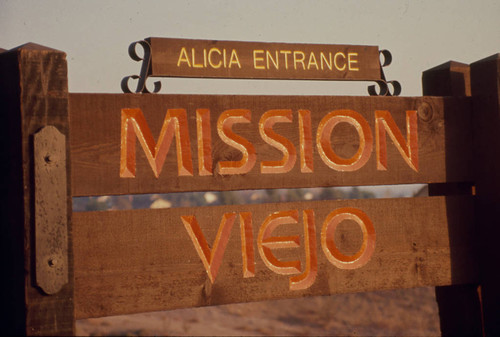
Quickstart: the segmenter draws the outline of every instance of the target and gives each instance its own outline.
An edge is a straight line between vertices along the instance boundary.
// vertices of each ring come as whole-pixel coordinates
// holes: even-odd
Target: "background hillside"
[[[130,336],[163,335],[173,335],[200,336],[204,335],[259,336],[382,336],[440,336],[438,309],[435,301],[434,288],[416,288],[412,289],[318,297],[228,305],[121,316],[83,320],[77,321],[77,334],[90,336],[101,335],[126,335]]]

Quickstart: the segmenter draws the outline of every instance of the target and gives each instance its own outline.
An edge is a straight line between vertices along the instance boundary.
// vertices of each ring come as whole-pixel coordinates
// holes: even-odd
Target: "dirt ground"
[[[339,336],[440,336],[438,311],[433,288],[416,288],[399,290],[352,294],[250,303],[167,311],[81,320],[77,321],[77,335],[94,336],[120,335],[127,336],[139,336],[152,335],[167,336],[171,335],[210,336]]]

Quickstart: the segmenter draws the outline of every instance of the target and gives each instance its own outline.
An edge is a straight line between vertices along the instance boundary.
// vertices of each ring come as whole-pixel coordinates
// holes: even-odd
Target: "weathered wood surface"
[[[469,65],[462,63],[453,61],[449,61],[433,68],[424,71],[422,75],[422,80],[423,96],[446,96],[463,97],[471,95],[470,78],[470,69]]]
[[[452,182],[471,181],[469,155],[471,141],[470,120],[470,100],[466,98],[438,98],[434,97],[412,98],[375,97],[305,96],[252,96],[158,95],[70,94],[72,170],[73,196],[145,193],[161,193],[185,191],[334,186]],[[193,176],[178,176],[176,147],[173,141],[159,177],[155,177],[139,142],[136,143],[137,163],[136,178],[120,178],[120,137],[121,111],[125,108],[140,108],[156,142],[168,109],[186,109],[190,139],[190,149],[192,157]],[[331,169],[320,157],[316,139],[319,123],[328,113],[340,109],[355,110],[368,122],[373,138],[373,149],[367,162],[358,170],[347,172]],[[375,110],[388,110],[406,141],[406,110],[417,110],[419,172],[414,170],[407,164],[389,136],[387,142],[387,171],[377,169],[375,118]],[[217,132],[217,120],[222,112],[231,109],[248,109],[251,113],[251,122],[234,124],[233,131],[254,145],[257,157],[254,167],[247,174],[220,175],[216,167],[220,161],[236,161],[241,159],[242,153],[221,140]],[[260,170],[261,162],[281,160],[284,154],[264,141],[259,134],[259,120],[264,113],[273,109],[291,109],[292,122],[278,122],[272,128],[276,133],[289,139],[297,151],[297,161],[289,173],[263,174]],[[198,163],[196,109],[209,109],[211,116],[212,160],[213,175],[199,176]],[[331,142],[333,150],[340,157],[349,158],[354,156],[359,147],[359,137],[354,126],[340,122],[332,131]],[[313,166],[313,173],[302,172],[300,161],[299,109],[311,111]]]
[[[151,37],[146,39],[151,46],[151,61],[149,75],[154,76],[240,78],[275,79],[312,79],[359,80],[380,80],[381,76],[378,46],[372,46],[309,44],[276,43],[229,41],[199,40]]]
[[[498,270],[498,263],[500,256],[497,240],[500,236],[500,228],[499,224],[500,214],[500,155],[500,140],[498,136],[500,129],[500,54],[496,54],[471,64],[471,87],[473,103],[473,127],[475,139],[474,145],[475,149],[474,153],[476,192],[476,224],[480,233],[481,251],[481,257],[479,261],[481,266],[481,290],[484,319],[484,331],[487,336],[500,336],[500,292],[499,288],[500,280],[500,274]]]
[[[71,238],[71,185],[69,180],[62,196],[66,209],[62,213],[68,225],[68,281],[57,294],[47,296],[36,286],[35,259],[35,207],[52,215],[60,211],[60,207],[52,209],[41,201],[36,205],[34,183],[33,135],[43,127],[49,125],[56,127],[66,138],[65,151],[69,159],[69,134],[67,75],[66,55],[62,52],[34,44],[27,44],[0,54],[0,101],[2,105],[1,146],[0,152],[4,157],[1,166],[1,181],[3,200],[1,204],[1,247],[2,271],[1,304],[3,311],[2,329],[9,335],[68,335],[74,333],[73,280]],[[70,166],[66,165],[66,175],[70,177]]]
[[[477,283],[471,284],[444,286],[436,287],[436,299],[439,308],[440,324],[441,332],[443,336],[478,336],[482,334],[482,318],[480,296]],[[450,61],[434,68],[424,71],[422,75],[423,95],[448,96],[462,97],[471,95],[470,80],[470,67],[466,64]],[[428,184],[429,196],[446,195],[472,195],[474,190],[474,185],[470,183],[446,183],[442,184]]]
[[[301,202],[291,203],[146,210],[88,212],[74,213],[75,298],[76,318],[82,318],[231,303],[385,289],[470,283],[477,281],[472,204],[471,197],[421,197],[423,198]],[[259,254],[257,241],[259,229],[265,218],[276,211],[299,210],[298,223],[278,226],[273,236],[300,235],[300,248],[272,250],[281,261],[302,260],[301,272],[305,264],[304,229],[302,213],[306,208],[315,212],[316,248],[318,260],[317,277],[310,287],[303,290],[289,290],[289,275],[279,275],[267,268]],[[322,249],[320,235],[323,223],[330,212],[341,207],[355,207],[365,212],[373,224],[376,234],[375,249],[369,261],[358,269],[340,269],[328,261]],[[255,258],[255,277],[243,278],[243,269],[240,226],[238,215],[231,231],[220,268],[212,285],[180,216],[195,215],[207,242],[212,247],[223,213],[251,211],[252,217]],[[350,255],[358,251],[363,239],[358,225],[351,221],[344,221],[336,228],[335,241],[342,253]]]

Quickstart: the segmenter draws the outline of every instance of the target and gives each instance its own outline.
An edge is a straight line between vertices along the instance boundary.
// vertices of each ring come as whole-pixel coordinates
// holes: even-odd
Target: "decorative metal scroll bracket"
[[[154,81],[154,88],[152,92],[148,90],[146,83],[149,73],[151,61],[151,47],[149,43],[144,40],[134,42],[129,46],[128,51],[129,55],[133,60],[138,62],[142,61],[142,63],[140,75],[133,75],[122,78],[121,85],[122,91],[125,93],[158,93],[161,88],[161,81]],[[137,80],[137,86],[135,91],[132,91],[129,86],[129,79]],[[143,49],[143,57],[138,56],[136,48],[139,44]]]
[[[384,57],[384,61],[380,63],[381,80],[376,81],[379,89],[377,93],[376,85],[370,85],[368,88],[368,92],[370,96],[399,96],[402,90],[401,85],[398,81],[390,80],[392,81],[387,81],[384,74],[383,68],[389,66],[392,62],[392,57],[391,53],[387,50],[380,50],[379,54]],[[390,85],[392,88],[392,92],[389,88]]]
[[[64,135],[60,133],[55,126],[46,126],[34,135],[34,148],[35,222],[35,256],[36,284],[48,295],[57,294],[68,281],[68,233],[67,226],[68,222],[67,195],[66,144]]]

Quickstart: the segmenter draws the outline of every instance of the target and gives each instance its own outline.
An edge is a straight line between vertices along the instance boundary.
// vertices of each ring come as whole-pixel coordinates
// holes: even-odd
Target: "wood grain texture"
[[[378,46],[307,44],[251,42],[231,41],[199,40],[150,37],[146,39],[151,44],[151,55],[150,76],[235,78],[258,79],[289,79],[380,80],[381,76]],[[349,64],[349,54],[353,54],[351,64]]]
[[[148,210],[86,212],[74,214],[75,288],[76,318],[82,318],[231,303],[386,289],[470,283],[478,279],[472,243],[472,201],[470,197],[434,197],[428,198],[326,201]],[[243,278],[243,272],[239,222],[235,221],[215,283],[211,283],[180,217],[186,215],[195,215],[209,245],[213,242],[223,214],[227,212],[251,212],[254,239],[265,218],[276,211],[297,210],[301,213],[305,208],[314,210],[317,241],[318,271],[316,280],[307,290],[289,291],[289,275],[279,275],[267,268],[258,253],[255,238],[253,243],[256,264],[255,277]],[[327,214],[340,207],[355,207],[361,209],[372,220],[376,234],[376,246],[370,261],[359,269],[349,270],[337,268],[328,261],[320,246],[320,232]],[[356,224],[346,221],[337,228],[335,236],[338,248],[345,254],[352,254],[360,248],[361,232]],[[273,250],[280,260],[301,260],[304,267],[303,216],[296,224],[279,226],[274,235],[299,235],[301,239],[300,248]]]
[[[470,69],[469,65],[462,63],[453,61],[449,61],[433,68],[424,71],[422,75],[422,80],[423,96],[447,96],[462,97],[471,95],[470,78]]]
[[[162,193],[186,191],[338,186],[422,183],[466,181],[471,180],[469,155],[471,139],[470,120],[470,100],[466,98],[437,98],[433,97],[413,98],[383,97],[299,96],[242,96],[192,95],[70,94],[72,170],[73,196],[145,193]],[[405,161],[388,136],[387,146],[388,166],[386,171],[378,170],[374,150],[365,165],[358,170],[349,172],[336,171],[327,166],[319,156],[316,144],[316,135],[319,121],[330,112],[338,109],[351,109],[361,114],[368,123],[375,140],[374,122],[376,110],[388,110],[402,134],[406,138],[406,110],[417,110],[418,126],[419,169],[416,173]],[[156,179],[139,142],[136,146],[137,160],[137,178],[120,178],[120,110],[125,108],[140,108],[156,142],[168,109],[186,109],[188,122],[194,171],[194,176],[178,176],[175,145],[171,147],[160,175]],[[258,127],[260,117],[267,111],[274,109],[291,109],[293,121],[289,123],[276,123],[273,130],[291,141],[299,153],[299,135],[298,110],[310,110],[312,123],[314,173],[301,173],[299,159],[290,172],[281,174],[260,174],[260,161],[282,159],[282,153],[262,140]],[[250,109],[252,122],[245,124],[235,124],[232,131],[250,141],[256,147],[257,161],[250,173],[239,175],[220,175],[215,169],[219,161],[241,160],[241,152],[223,142],[217,134],[216,123],[220,114],[227,109]],[[197,172],[196,113],[197,108],[211,110],[211,129],[214,175],[201,177]],[[346,159],[354,155],[359,145],[359,135],[352,126],[341,122],[332,133],[331,142],[335,152]]]
[[[6,316],[4,329],[15,335],[66,335],[74,333],[73,281],[71,238],[71,184],[68,180],[64,196],[68,229],[68,282],[56,295],[46,296],[35,284],[35,219],[34,208],[35,200],[33,182],[33,135],[44,126],[51,125],[55,127],[66,136],[66,157],[69,158],[69,134],[67,75],[66,55],[59,51],[34,44],[27,44],[20,47],[0,54],[1,79],[0,93],[4,121],[1,125],[1,153],[5,155],[2,165],[2,191],[6,198],[2,204],[2,263],[6,277],[2,277],[2,305]],[[66,165],[66,175],[70,177],[70,166]]]
[[[456,285],[436,287],[436,299],[439,307],[440,325],[441,332],[443,336],[477,336],[482,334],[482,312],[478,288],[478,284],[467,284],[465,285]],[[422,79],[423,91],[424,95],[447,96],[452,96],[459,97],[471,95],[470,88],[470,69],[469,65],[451,61],[423,72]],[[440,184],[428,184],[429,196],[446,195],[472,195],[473,187],[473,183],[444,183]]]
[[[476,201],[477,216],[476,221],[480,234],[481,250],[481,289],[484,319],[484,329],[486,336],[495,336],[500,335],[500,293],[498,286],[500,282],[500,274],[498,270],[498,262],[500,258],[497,241],[500,234],[500,229],[498,225],[500,217],[500,158],[498,154],[500,150],[500,141],[498,135],[500,128],[500,54],[496,54],[471,64],[471,84],[473,103],[473,125],[475,140],[474,159],[475,163]]]

